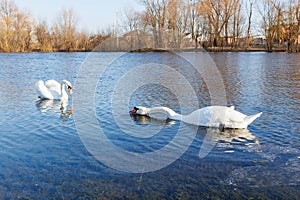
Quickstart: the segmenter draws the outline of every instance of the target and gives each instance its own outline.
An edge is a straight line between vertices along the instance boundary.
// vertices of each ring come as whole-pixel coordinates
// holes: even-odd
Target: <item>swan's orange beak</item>
[[[136,113],[139,109],[140,108],[134,107],[134,109],[129,111],[131,113]]]
[[[68,91],[71,95],[73,92],[73,91],[71,87],[69,85],[68,87]]]
[[[72,114],[73,112],[73,106],[70,106],[69,114]]]
[[[128,111],[131,113],[136,113],[136,110],[134,109],[132,110]]]

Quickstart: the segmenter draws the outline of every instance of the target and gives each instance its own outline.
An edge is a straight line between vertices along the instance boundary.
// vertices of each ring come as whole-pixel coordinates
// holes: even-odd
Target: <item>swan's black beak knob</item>
[[[72,87],[68,86],[68,91],[70,94],[74,94],[73,93]]]

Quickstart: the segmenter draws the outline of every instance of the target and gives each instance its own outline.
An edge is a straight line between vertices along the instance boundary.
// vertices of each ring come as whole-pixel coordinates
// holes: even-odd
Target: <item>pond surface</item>
[[[300,199],[300,54],[264,53],[211,53],[210,55],[222,77],[225,89],[217,94],[226,93],[225,103],[229,106],[234,105],[237,110],[248,115],[263,112],[262,116],[249,125],[247,130],[222,130],[193,126],[176,121],[129,115],[128,110],[138,105],[149,107],[158,105],[170,107],[177,112],[186,114],[198,107],[210,106],[213,101],[211,96],[213,84],[218,77],[209,77],[209,81],[186,60],[176,54],[164,53],[132,53],[128,54],[106,53],[22,53],[18,54],[0,54],[0,199],[28,198],[33,199],[94,199],[98,198],[117,199],[225,199],[259,198],[264,199]],[[38,100],[34,87],[35,81],[42,79],[69,80],[73,85],[74,94],[67,102]],[[141,159],[139,164],[134,157],[127,157],[104,146],[107,141],[128,154],[145,155],[162,150],[167,145],[171,146],[166,153],[148,160]],[[171,67],[170,71],[155,71],[155,66],[146,63],[155,63]],[[98,142],[97,132],[100,126],[105,140]],[[191,53],[195,57],[205,59],[206,53]],[[137,66],[147,69],[136,74],[127,73],[137,71]],[[85,139],[95,140],[95,145],[85,143]],[[83,119],[85,124],[83,131],[78,130]],[[183,137],[174,142],[179,132]],[[75,98],[83,96],[79,105]],[[95,155],[92,149],[97,149],[101,154]],[[192,91],[187,89],[185,81],[191,86]],[[127,92],[129,85],[136,89]],[[69,112],[74,102],[73,113]],[[179,76],[173,78],[173,72]],[[146,77],[141,81],[137,77]]]

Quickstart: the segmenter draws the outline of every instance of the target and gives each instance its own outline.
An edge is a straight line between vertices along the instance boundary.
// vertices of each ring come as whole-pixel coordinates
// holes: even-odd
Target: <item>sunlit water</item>
[[[185,199],[189,198],[212,199],[210,198],[232,199],[251,198],[300,198],[300,151],[299,147],[300,129],[300,56],[296,54],[242,53],[214,53],[210,55],[215,61],[222,76],[226,89],[227,105],[235,105],[237,110],[246,114],[254,114],[262,111],[263,115],[250,125],[247,130],[218,130],[192,126],[175,121],[168,121],[136,116],[131,116],[127,113],[114,116],[110,99],[115,86],[124,73],[136,66],[151,62],[158,62],[171,66],[186,77],[197,93],[200,107],[209,106],[211,98],[203,78],[185,61],[166,53],[126,54],[113,63],[102,75],[96,88],[86,88],[95,94],[95,114],[84,116],[88,119],[96,118],[108,139],[116,146],[130,152],[144,153],[159,150],[172,141],[180,127],[188,134],[187,142],[192,140],[192,144],[180,158],[167,167],[153,172],[132,174],[115,170],[98,161],[87,151],[76,130],[73,116],[69,113],[72,100],[63,104],[58,101],[38,101],[34,88],[35,81],[42,79],[69,80],[74,84],[78,75],[78,71],[89,53],[23,53],[21,54],[0,54],[0,199],[9,198],[34,198],[38,199],[53,198],[77,199],[82,198],[158,198]],[[141,87],[133,93],[127,109],[137,105],[149,106],[162,105],[172,108],[178,112],[190,112],[188,98],[186,104],[188,109],[181,108],[177,98],[170,89],[157,84],[148,84]],[[204,158],[199,158],[205,139],[211,140],[211,149]],[[99,62],[108,63],[111,53],[98,53]],[[123,132],[119,124],[128,129],[134,126],[135,136]],[[85,110],[85,106],[73,109],[76,115],[76,109]],[[150,134],[159,127],[157,134]],[[174,81],[174,85],[180,87],[180,83]],[[136,131],[140,127],[143,132]],[[142,137],[134,137],[140,133]],[[109,154],[114,157],[114,151]],[[76,93],[76,84],[73,91]],[[130,123],[125,122],[130,118]],[[92,131],[94,127],[86,131]]]

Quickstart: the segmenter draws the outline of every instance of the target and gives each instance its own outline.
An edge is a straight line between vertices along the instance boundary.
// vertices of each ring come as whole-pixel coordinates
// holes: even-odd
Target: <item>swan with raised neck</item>
[[[45,82],[41,80],[40,80],[36,82],[35,87],[36,90],[39,97],[43,99],[63,100],[67,100],[68,99],[68,95],[66,91],[65,92],[66,87],[68,91],[71,95],[73,93],[72,86],[70,82],[66,80],[62,80],[61,83],[56,82],[58,81],[53,80],[49,80]]]
[[[177,113],[170,108],[161,106],[157,107],[148,108],[141,106],[137,106],[129,112],[140,115],[145,115],[150,117],[158,113],[164,113],[169,119],[178,120],[182,121],[189,124],[197,125],[197,126],[230,128],[237,129],[244,129],[263,113],[259,113],[254,115],[248,116],[238,111],[234,110],[234,106],[229,107],[223,106],[210,106],[206,107],[196,110],[191,113],[187,115],[182,115]]]

